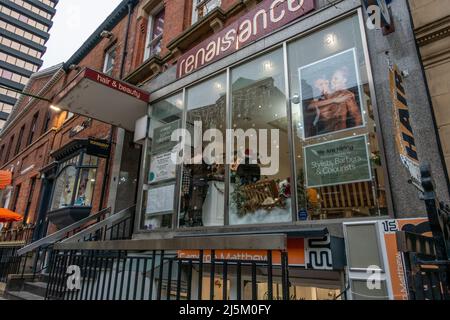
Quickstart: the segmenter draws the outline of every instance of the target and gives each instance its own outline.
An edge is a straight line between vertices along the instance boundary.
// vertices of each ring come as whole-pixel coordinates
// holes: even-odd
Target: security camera
[[[80,70],[80,67],[78,65],[74,64],[73,64],[69,66],[69,69],[72,70]]]
[[[109,31],[105,30],[101,32],[100,36],[103,38],[108,38],[108,39],[113,37],[113,33]]]

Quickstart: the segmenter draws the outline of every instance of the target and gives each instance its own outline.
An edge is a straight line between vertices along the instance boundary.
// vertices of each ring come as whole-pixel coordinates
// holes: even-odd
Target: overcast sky
[[[67,61],[72,55],[96,29],[116,7],[122,0],[60,0],[56,8],[57,12],[53,20],[54,24],[50,32],[50,39],[47,43],[47,51],[43,57],[44,63],[43,68],[45,68]]]

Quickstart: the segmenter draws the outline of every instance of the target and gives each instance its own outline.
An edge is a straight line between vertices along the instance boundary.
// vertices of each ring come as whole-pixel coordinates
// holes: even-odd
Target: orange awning
[[[2,190],[11,185],[12,181],[12,173],[9,171],[0,171],[0,190]]]
[[[19,222],[23,220],[23,216],[10,210],[4,208],[0,208],[0,223],[1,223]]]

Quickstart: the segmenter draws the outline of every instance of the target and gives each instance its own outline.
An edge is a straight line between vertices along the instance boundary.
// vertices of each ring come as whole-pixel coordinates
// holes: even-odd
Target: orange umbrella
[[[23,220],[23,216],[7,209],[1,208],[0,209],[0,223],[1,223],[19,222]]]
[[[12,181],[12,173],[9,171],[0,171],[0,190],[5,189],[6,187],[11,185]]]

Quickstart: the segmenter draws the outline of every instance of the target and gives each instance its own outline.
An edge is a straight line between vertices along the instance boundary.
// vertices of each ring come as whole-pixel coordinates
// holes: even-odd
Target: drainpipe
[[[133,9],[133,5],[136,0],[130,0],[128,3],[128,11],[127,26],[125,31],[123,51],[122,52],[122,57],[121,61],[119,79],[122,79],[123,77],[125,67],[126,57],[128,53],[129,32],[131,24],[131,18]],[[112,145],[113,145],[113,139],[115,131],[116,131],[114,126],[111,126],[108,143],[109,143],[111,149],[110,154],[106,160],[102,189],[100,201],[100,211],[105,209],[104,201],[106,194],[106,189],[109,179]]]

